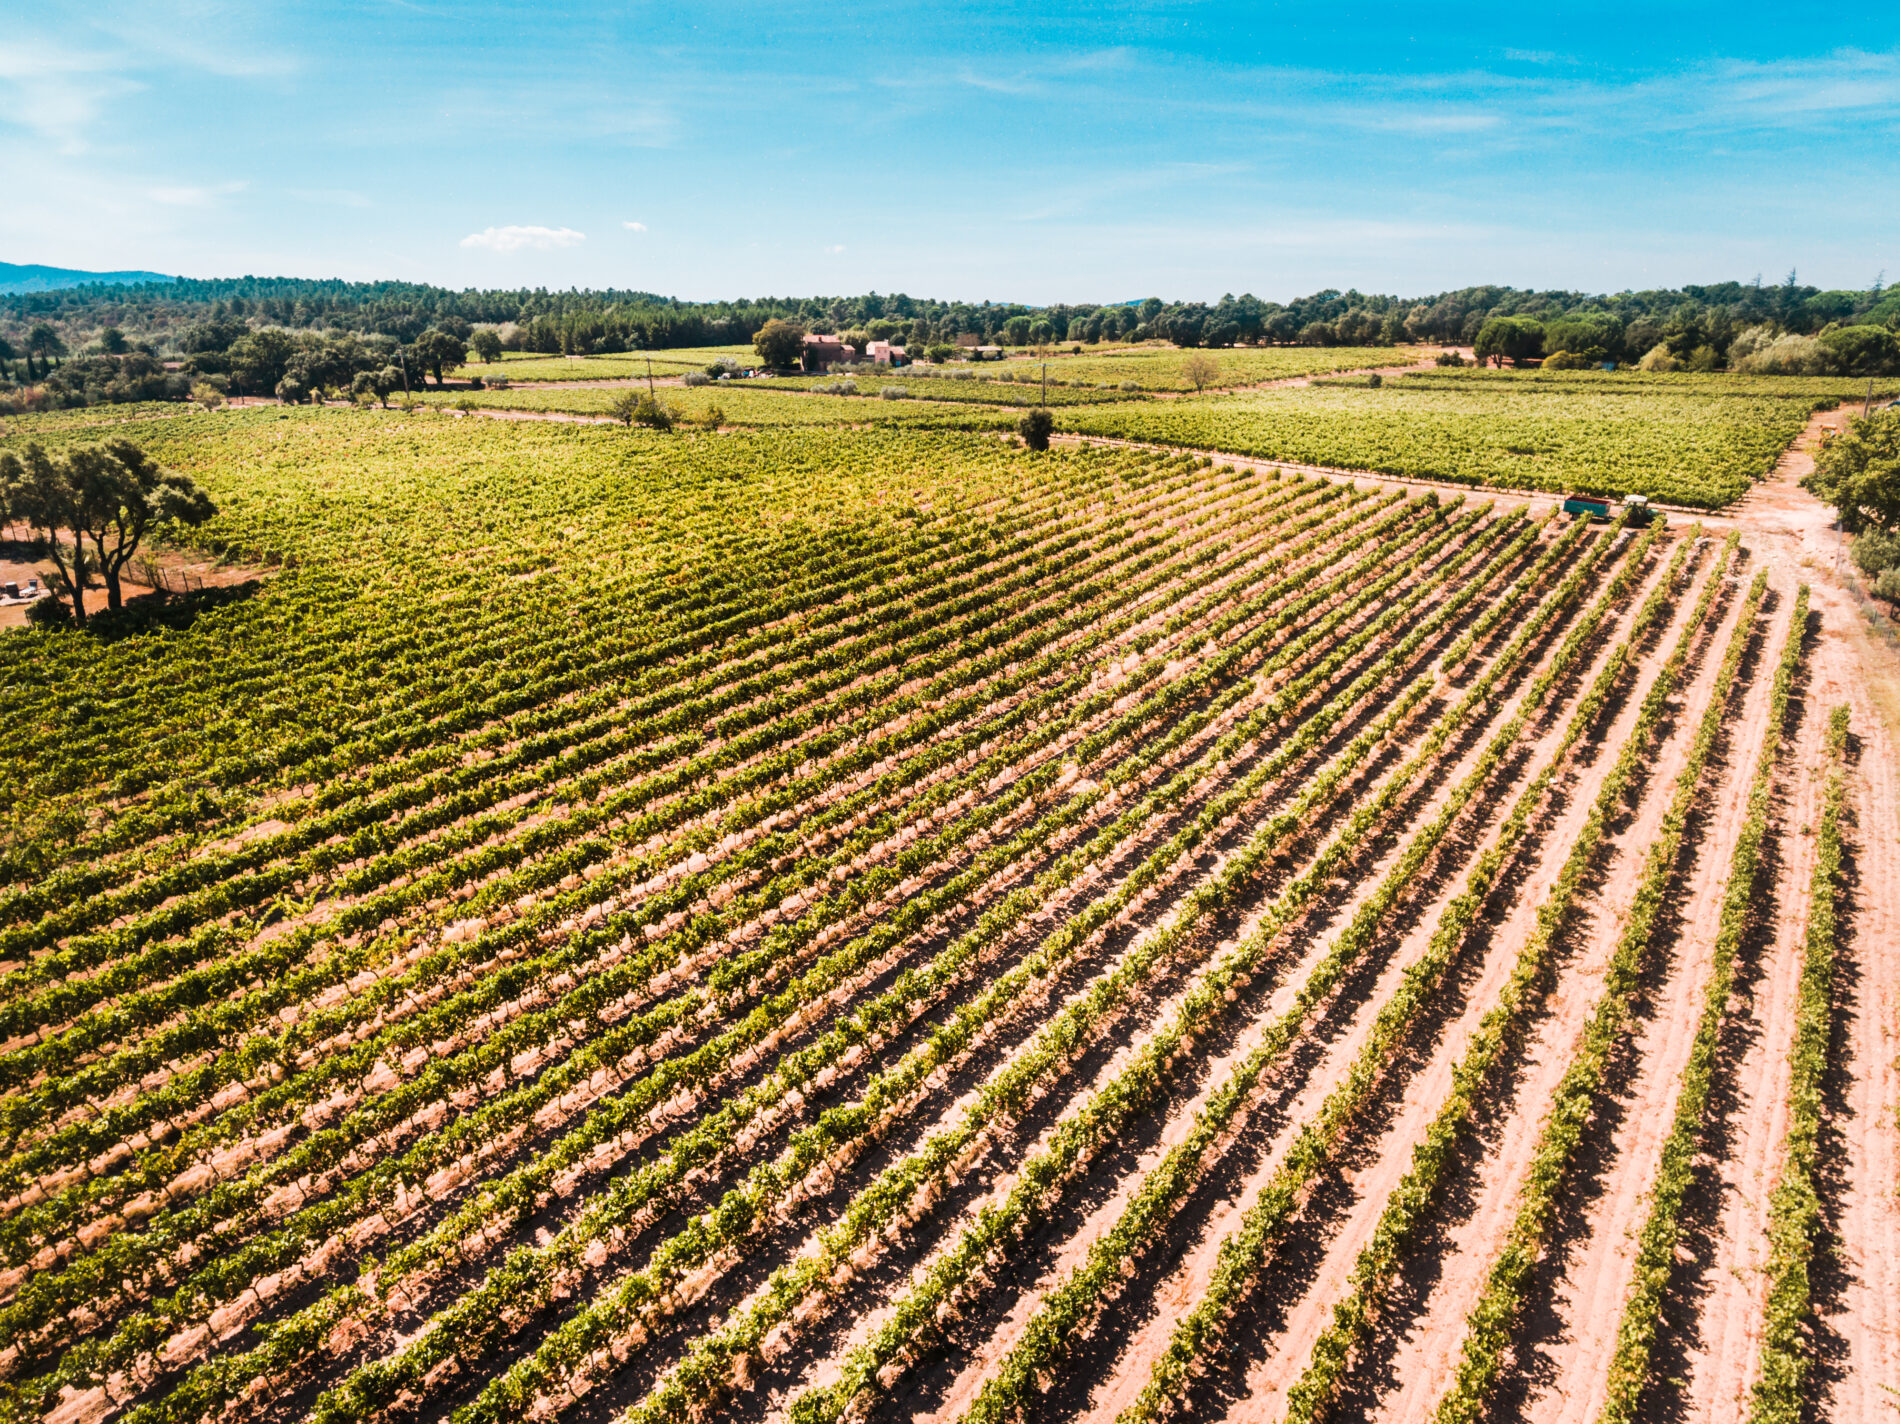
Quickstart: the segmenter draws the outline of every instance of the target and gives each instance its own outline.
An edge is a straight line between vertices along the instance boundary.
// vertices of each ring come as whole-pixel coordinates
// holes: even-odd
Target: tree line
[[[233,394],[273,395],[286,379],[291,398],[339,388],[379,398],[460,362],[471,347],[487,360],[506,350],[576,355],[747,343],[770,321],[923,349],[973,336],[985,344],[1025,345],[1164,340],[1184,348],[1263,343],[1324,346],[1420,343],[1484,346],[1487,359],[1520,361],[1562,355],[1568,363],[1665,361],[1684,367],[1821,371],[1878,364],[1879,352],[1842,357],[1835,331],[1856,327],[1856,340],[1881,346],[1868,332],[1900,328],[1900,297],[1877,282],[1862,292],[1802,286],[1792,272],[1780,284],[1730,283],[1603,295],[1479,285],[1417,299],[1329,289],[1282,303],[1228,294],[1215,303],[1144,300],[1102,304],[965,303],[872,292],[857,297],[759,298],[695,304],[637,291],[460,291],[402,282],[359,283],[252,277],[125,286],[100,285],[0,297],[0,407],[38,405],[184,397],[209,378],[221,378]]]

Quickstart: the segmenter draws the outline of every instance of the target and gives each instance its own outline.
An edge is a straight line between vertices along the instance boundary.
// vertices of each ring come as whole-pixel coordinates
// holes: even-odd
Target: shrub
[[[1827,353],[1819,341],[1811,337],[1792,334],[1773,336],[1769,328],[1757,327],[1743,332],[1729,347],[1730,366],[1736,371],[1754,374],[1789,375],[1819,375],[1828,373],[1830,364]]]
[[[68,626],[72,620],[71,609],[58,597],[45,597],[29,605],[25,615],[29,625],[36,628],[49,629]]]
[[[1462,367],[1466,364],[1463,357],[1456,350],[1441,350],[1435,359],[1438,366],[1445,367]]]
[[[1888,374],[1900,369],[1900,345],[1891,331],[1871,324],[1831,326],[1819,334],[1817,341],[1828,357],[1830,366],[1844,374],[1861,376]]]
[[[1588,369],[1596,364],[1583,354],[1560,350],[1552,354],[1543,361],[1543,368],[1549,370],[1579,370]]]
[[[700,371],[692,371],[685,374],[683,378],[683,383],[686,387],[693,388],[703,387],[711,383],[712,377]]]
[[[879,393],[881,399],[888,400],[898,400],[911,398],[912,392],[904,387],[896,385],[887,385],[882,388]]]
[[[1369,375],[1367,379],[1367,387],[1375,389],[1380,388],[1383,383],[1383,378],[1381,374],[1374,372]]]
[[[1119,385],[1119,389],[1125,392],[1137,392],[1142,389],[1138,381],[1132,380],[1123,380]]]
[[[1853,540],[1851,550],[1853,561],[1866,575],[1875,576],[1900,566],[1900,532],[1890,532],[1871,528]]]
[[[1889,602],[1900,603],[1900,569],[1886,569],[1879,574],[1874,583],[1873,591],[1876,596]]]
[[[1672,372],[1681,369],[1681,364],[1670,350],[1666,343],[1659,342],[1642,357],[1637,364],[1638,369],[1645,372],[1660,373]]]
[[[1029,449],[1044,451],[1048,450],[1055,420],[1048,408],[1038,406],[1026,410],[1018,422],[1018,432]]]

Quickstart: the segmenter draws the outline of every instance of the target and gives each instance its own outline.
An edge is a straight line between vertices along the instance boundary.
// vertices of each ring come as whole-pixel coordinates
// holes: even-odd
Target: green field
[[[493,365],[476,361],[444,372],[451,380],[466,380],[477,375],[485,379],[499,374],[512,381],[570,381],[620,379],[645,375],[650,365],[655,376],[682,374],[690,370],[700,370],[718,358],[729,358],[749,366],[758,359],[750,346],[717,346],[595,356],[566,357],[540,353],[504,352],[502,361]]]
[[[1354,381],[1064,413],[1058,423],[1065,430],[1391,475],[1554,492],[1641,493],[1669,502],[1715,509],[1736,500],[1772,465],[1814,411],[1863,394],[1865,382],[1803,378],[1465,370],[1404,375],[1375,389]]]
[[[1050,357],[1048,364],[1051,378],[1115,385],[1132,380],[1142,391],[1193,391],[1193,382],[1183,374],[1184,363],[1192,356],[1212,358],[1220,367],[1216,385],[1233,386],[1319,374],[1412,364],[1423,354],[1419,348],[1403,347],[1282,347],[1204,350],[1200,351],[1140,348],[1117,354]],[[1027,363],[1010,362],[1011,366],[1030,365],[1032,373],[1040,361]]]
[[[660,401],[687,421],[701,421],[715,405],[726,417],[722,423],[758,426],[814,426],[888,424],[970,429],[1013,429],[1015,416],[953,407],[946,402],[886,401],[879,398],[821,396],[727,383],[714,387],[663,389]],[[580,388],[479,392],[428,392],[421,398],[425,406],[451,408],[467,402],[480,409],[605,415],[625,393],[619,388]]]
[[[830,386],[842,381],[853,384],[858,394],[877,398],[886,386],[908,391],[910,399],[1017,406],[1046,403],[1052,406],[1114,403],[1143,398],[1138,394],[1111,388],[1104,389],[1080,383],[1072,385],[1054,378],[1052,362],[1052,378],[1046,390],[1027,374],[1021,382],[997,380],[991,367],[980,368],[984,373],[968,380],[936,373],[936,367],[913,367],[882,375],[769,377],[721,384],[722,391],[735,384],[759,389],[808,390]]]
[[[130,437],[218,504],[175,548],[222,566],[214,585],[69,625],[0,633],[0,1199],[5,1419],[98,1417],[104,1424],[220,1424],[269,1399],[272,1419],[660,1424],[711,1417],[790,1332],[842,1305],[858,1339],[829,1378],[786,1369],[772,1388],[799,1424],[908,1417],[905,1380],[956,1301],[985,1298],[1040,1229],[1088,1269],[1063,1273],[963,1424],[1011,1424],[1060,1370],[1087,1384],[1084,1321],[1141,1277],[1142,1254],[1185,1220],[1203,1260],[1255,1261],[1308,1230],[1294,1214],[1391,1127],[1382,1105],[1434,1081],[1455,1118],[1557,985],[1594,980],[1552,947],[1543,910],[1607,862],[1625,774],[1685,747],[1686,779],[1656,780],[1685,809],[1725,728],[1740,737],[1767,564],[1744,595],[1728,546],[1655,522],[1641,532],[1560,518],[1552,506],[1265,469],[1194,452],[1076,443],[1026,450],[1012,409],[729,386],[665,391],[681,427],[457,416],[446,391],[412,409],[91,407],[0,424],[0,451]],[[1729,498],[1840,383],[1460,374],[1062,408],[1069,429],[1454,479],[1630,484],[1672,498]],[[1250,1276],[1222,1272],[1137,1379],[1159,1400],[1215,1349]],[[1293,1141],[1238,1224],[1196,1206],[1235,1134],[1263,1122]],[[599,413],[625,391],[575,388],[475,393],[480,406]],[[1438,1033],[1500,956],[1523,991],[1457,1038]],[[1719,807],[1634,868],[1655,888],[1674,877]],[[1808,627],[1805,589],[1785,607],[1780,712]],[[1651,921],[1630,919],[1612,970],[1634,985]],[[1556,796],[1598,807],[1572,847]],[[1535,931],[1511,943],[1491,928],[1522,904]],[[1393,1161],[1448,1171],[1399,1131]],[[1407,1215],[1382,1250],[1431,1249]],[[847,1270],[899,1262],[861,1299]],[[710,1280],[722,1313],[681,1307]],[[1402,1079],[1415,1050],[1449,1071]],[[1284,1112],[1246,1116],[1284,1082]],[[1334,1006],[1371,1025],[1341,1038]],[[1106,1204],[1114,1228],[1077,1245]]]

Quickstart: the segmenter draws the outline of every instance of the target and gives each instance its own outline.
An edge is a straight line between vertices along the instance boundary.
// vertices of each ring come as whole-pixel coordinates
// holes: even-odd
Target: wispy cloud
[[[844,244],[836,244],[825,247],[824,251],[830,255],[841,255],[847,250]]]
[[[247,184],[241,181],[230,181],[213,185],[184,185],[152,187],[146,190],[147,196],[154,201],[171,207],[205,207],[218,199],[244,190]]]
[[[544,250],[577,246],[585,240],[585,234],[567,227],[554,228],[535,225],[507,225],[498,227],[492,226],[462,238],[459,246],[470,249],[483,249],[504,254],[526,249]]]
[[[622,223],[623,228],[634,233],[643,234],[648,231],[647,225],[642,222],[629,220]]]
[[[122,72],[119,59],[106,51],[77,49],[25,35],[0,40],[0,126],[12,123],[56,145],[63,153],[74,154],[86,151],[88,134],[109,102],[139,92],[144,86]]]

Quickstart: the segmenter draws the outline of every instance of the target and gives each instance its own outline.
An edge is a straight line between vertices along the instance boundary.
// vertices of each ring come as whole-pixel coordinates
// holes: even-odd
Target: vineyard
[[[1063,414],[1062,427],[1083,433],[1231,452],[1287,461],[1469,484],[1554,492],[1641,493],[1655,499],[1712,510],[1734,502],[1771,468],[1814,411],[1863,398],[1867,384],[1843,380],[1585,373],[1468,371],[1409,374],[1372,389],[1353,381]]]
[[[447,371],[450,380],[499,376],[514,381],[555,382],[616,380],[647,376],[649,369],[657,377],[676,377],[688,371],[699,371],[718,359],[729,359],[748,366],[758,359],[749,346],[720,346],[697,348],[678,348],[653,352],[632,352],[601,356],[562,356],[528,352],[503,352],[500,364],[477,362]]]
[[[116,638],[69,630],[0,634],[0,1242],[0,1420],[750,1421],[757,1424],[1556,1419],[1876,1417],[1900,1379],[1897,1070],[1894,757],[1846,605],[1787,534],[1726,523],[1572,524],[1546,500],[1408,491],[1111,444],[1031,452],[996,436],[1015,413],[724,387],[671,393],[690,414],[721,406],[724,433],[271,406],[184,415],[128,406],[113,427],[211,492],[221,512],[191,538],[256,577],[170,623]],[[1062,411],[1063,427],[1259,454],[1501,481],[1512,441],[1546,474],[1719,506],[1750,483],[1831,391],[1429,379]],[[0,428],[0,448],[100,438],[80,411]],[[614,391],[497,393],[523,409],[602,409]]]
[[[1239,386],[1298,377],[1412,364],[1422,357],[1419,349],[1407,347],[1333,347],[1309,348],[1269,347],[1253,349],[1217,349],[1198,353],[1213,363],[1217,373],[1211,383],[1217,386]],[[1051,377],[1113,386],[1130,381],[1143,391],[1188,392],[1197,388],[1183,370],[1185,353],[1178,350],[1139,348],[1118,352],[1055,355],[1048,361]],[[1033,371],[1041,363],[1029,363]]]
[[[1865,397],[1867,386],[1834,378],[1462,371],[1406,373],[1374,388],[1351,376],[1300,387],[1160,399],[1117,389],[1052,384],[1046,395],[1061,432],[1478,487],[1551,492],[1635,493],[1697,509],[1720,510],[1741,498],[1766,474],[1814,413]],[[687,420],[701,420],[716,407],[726,424],[767,427],[851,424],[976,431],[1014,429],[1016,408],[1044,400],[1033,366],[1017,382],[900,377],[800,377],[665,391],[666,400]],[[620,393],[610,389],[543,387],[478,393],[426,392],[425,403],[511,412],[605,416]],[[887,385],[905,390],[912,400],[880,398]],[[1071,358],[1059,368],[1072,373],[1089,358]],[[1900,393],[1890,382],[1874,395]]]

